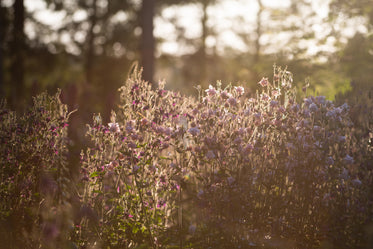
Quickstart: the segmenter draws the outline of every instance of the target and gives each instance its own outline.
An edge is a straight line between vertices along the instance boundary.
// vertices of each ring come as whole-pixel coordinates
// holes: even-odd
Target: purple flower
[[[188,130],[190,134],[194,135],[192,136],[197,136],[200,132],[200,130],[198,128],[194,127],[193,127]]]
[[[353,180],[352,182],[355,186],[359,186],[363,183],[357,178]]]
[[[319,104],[324,105],[326,102],[326,97],[324,96],[316,96],[316,99]]]
[[[136,164],[133,168],[133,173],[136,173],[139,169],[140,167],[137,165]]]
[[[162,200],[159,200],[157,204],[157,208],[161,208],[166,206],[166,202],[165,201],[161,199]]]
[[[353,156],[352,158],[350,155],[346,155],[344,159],[344,162],[347,164],[353,164],[354,162]]]
[[[196,230],[196,226],[193,224],[192,223],[189,227],[189,229],[188,229],[190,234],[194,234]]]
[[[311,103],[313,104],[310,104],[309,109],[311,112],[315,112],[318,111],[318,108],[316,104],[315,103]]]
[[[110,132],[116,133],[120,132],[120,129],[118,123],[108,123],[109,128]]]
[[[211,85],[209,85],[209,89],[206,89],[205,92],[206,92],[208,96],[213,96],[217,94],[215,93],[217,93],[215,88]]]
[[[235,178],[233,177],[228,177],[227,180],[229,185],[233,184],[235,182]]]
[[[327,165],[330,166],[328,165],[333,165],[334,163],[334,161],[332,157],[327,157],[325,162],[326,162]]]
[[[227,99],[231,97],[231,94],[226,91],[222,91],[224,92],[221,92],[220,96],[222,97],[220,98]]]
[[[272,100],[270,103],[271,108],[272,107],[274,107],[278,106],[278,101]]]
[[[230,104],[228,105],[235,106],[237,105],[237,100],[233,97],[231,97],[226,101]]]

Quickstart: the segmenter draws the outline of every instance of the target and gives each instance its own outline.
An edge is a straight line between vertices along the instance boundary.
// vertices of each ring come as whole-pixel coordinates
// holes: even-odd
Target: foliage
[[[116,246],[121,240],[128,247],[144,243],[155,246],[184,243],[192,247],[207,248],[246,247],[250,245],[274,247],[312,248],[327,244],[342,245],[352,248],[364,245],[364,223],[371,218],[368,186],[372,179],[370,170],[358,167],[354,146],[352,123],[349,117],[350,107],[346,104],[337,107],[323,96],[307,96],[301,104],[296,102],[296,94],[292,85],[292,75],[287,71],[275,68],[273,83],[264,77],[259,84],[264,88],[253,98],[247,98],[242,87],[229,86],[223,90],[219,82],[217,88],[210,86],[205,93],[201,91],[198,101],[181,96],[177,93],[164,90],[162,83],[159,89],[153,90],[135,74],[121,90],[121,106],[108,125],[103,127],[99,117],[95,117],[94,125],[88,130],[94,144],[83,156],[85,185],[84,192],[85,203],[97,217],[97,223],[90,229],[88,219],[81,224],[82,233],[87,229],[97,241],[98,233],[103,239],[98,240],[104,246]],[[165,201],[166,207],[155,206],[161,200]],[[169,238],[162,237],[161,231],[165,231]],[[142,229],[135,227],[141,223]]]
[[[67,124],[68,116],[66,107],[59,101],[59,93],[52,98],[45,93],[34,98],[34,105],[23,116],[17,117],[16,113],[7,109],[4,100],[1,104],[0,111],[0,140],[0,151],[1,157],[0,164],[0,215],[2,244],[10,248],[37,248],[40,244],[54,249],[57,245],[56,241],[66,241],[67,231],[72,222],[69,200],[71,192],[69,188],[70,180],[67,164]]]

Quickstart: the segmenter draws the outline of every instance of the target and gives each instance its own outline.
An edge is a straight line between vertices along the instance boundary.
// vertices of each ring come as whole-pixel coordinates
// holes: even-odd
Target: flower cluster
[[[59,240],[64,240],[72,230],[67,227],[72,227],[72,212],[69,200],[71,195],[69,174],[67,163],[67,149],[68,141],[67,136],[68,118],[67,107],[60,102],[58,93],[52,97],[44,93],[34,98],[34,104],[21,116],[17,116],[15,112],[8,109],[3,101],[0,105],[0,218],[2,224],[0,232],[3,246],[22,248],[26,247],[35,248],[43,247],[50,248],[56,248]]]
[[[369,122],[355,123],[363,118],[353,113],[357,105],[333,102],[322,96],[305,96],[298,102],[291,72],[275,67],[273,80],[264,77],[259,81],[257,94],[247,95],[243,86],[222,86],[221,81],[201,92],[198,99],[184,96],[179,93],[165,89],[163,81],[156,90],[141,79],[141,72],[136,71],[121,89],[121,104],[112,114],[110,123],[103,123],[100,115],[95,115],[87,133],[90,143],[81,153],[80,172],[76,197],[72,198],[66,163],[67,143],[67,109],[55,98],[42,95],[35,99],[35,107],[21,119],[1,105],[0,110],[0,151],[2,155],[0,174],[1,220],[12,221],[15,217],[29,217],[36,222],[25,222],[21,218],[16,233],[19,247],[23,247],[22,241],[34,243],[35,247],[57,248],[60,241],[72,242],[79,248],[169,248],[181,245],[197,248],[313,248],[332,245],[338,248],[363,248],[369,235],[363,224],[369,224],[373,216],[373,203],[370,186],[373,182],[371,162],[372,148],[370,141],[373,137]],[[75,212],[73,227],[71,205],[80,207]]]

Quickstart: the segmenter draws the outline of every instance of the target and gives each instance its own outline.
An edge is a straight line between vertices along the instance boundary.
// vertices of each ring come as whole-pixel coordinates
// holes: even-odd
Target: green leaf
[[[94,173],[93,171],[90,175],[90,177],[93,177],[91,178],[96,177],[99,175],[99,174],[96,170]]]

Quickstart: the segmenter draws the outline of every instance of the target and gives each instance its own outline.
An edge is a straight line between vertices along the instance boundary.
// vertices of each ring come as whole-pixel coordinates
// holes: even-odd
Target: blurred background
[[[118,88],[124,84],[132,64],[137,61],[144,68],[143,75],[144,79],[155,84],[165,78],[168,88],[178,90],[185,94],[196,94],[195,85],[206,87],[220,79],[224,84],[232,83],[242,85],[254,93],[258,82],[263,76],[271,77],[274,63],[293,72],[295,85],[301,89],[308,81],[314,94],[326,95],[328,99],[334,99],[336,94],[349,91],[353,85],[363,89],[373,84],[373,0],[85,0],[0,0],[0,95],[7,98],[10,106],[15,109],[21,109],[31,102],[31,96],[46,90],[52,93],[59,87],[63,90],[61,97],[71,110],[79,108],[80,123],[90,123],[93,113],[101,113],[105,122],[109,121],[110,111],[118,102]]]

